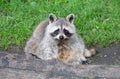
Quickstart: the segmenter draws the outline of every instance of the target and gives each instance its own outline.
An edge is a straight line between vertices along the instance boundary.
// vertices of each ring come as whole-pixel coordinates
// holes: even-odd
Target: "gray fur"
[[[67,29],[68,30],[72,33],[74,34],[68,39],[66,44],[63,46],[65,46],[69,49],[71,49],[78,52],[74,58],[75,61],[73,62],[77,64],[83,61],[86,61],[87,60],[83,54],[85,49],[85,45],[82,39],[76,32],[76,28],[74,24],[73,25],[74,19],[74,15],[72,14],[69,15],[65,18],[57,18],[54,14],[50,14],[49,16],[49,20],[47,20],[43,22],[38,26],[37,27],[33,33],[33,34],[29,40],[27,42],[25,48],[25,52],[28,59],[29,59],[30,54],[36,55],[37,57],[42,59],[44,60],[48,60],[56,58],[58,58],[58,51],[60,48],[58,46],[59,41],[57,41],[54,39],[59,37],[59,35],[55,37],[56,38],[51,37],[50,33],[59,28],[62,26],[62,27]],[[72,15],[73,19],[68,20]],[[63,34],[62,32],[59,34]]]

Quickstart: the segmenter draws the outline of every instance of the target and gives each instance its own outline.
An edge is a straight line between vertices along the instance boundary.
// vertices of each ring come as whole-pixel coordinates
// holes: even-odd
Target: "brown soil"
[[[103,48],[95,47],[95,48],[97,52],[98,53],[94,56],[90,58],[87,58],[90,60],[90,64],[92,64],[99,65],[97,64],[101,65],[99,64],[108,65],[120,65],[120,45],[114,45],[114,46]],[[16,46],[12,48],[7,51],[7,52],[12,53],[18,53],[21,54],[19,53],[23,54],[23,51],[18,47]]]
[[[96,46],[97,54],[96,55],[90,58],[91,62],[91,64],[98,64],[111,65],[120,65],[120,45],[114,45],[114,46],[103,48],[97,48]]]

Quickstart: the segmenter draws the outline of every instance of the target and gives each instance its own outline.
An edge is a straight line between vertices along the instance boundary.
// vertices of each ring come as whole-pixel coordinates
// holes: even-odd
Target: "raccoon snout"
[[[64,36],[59,36],[59,39],[62,40],[64,39]]]

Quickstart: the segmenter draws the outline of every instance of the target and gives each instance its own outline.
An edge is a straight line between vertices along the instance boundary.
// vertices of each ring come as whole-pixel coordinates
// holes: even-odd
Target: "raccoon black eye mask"
[[[52,34],[51,32],[51,36],[56,37],[54,36],[58,35],[60,30],[59,29],[55,30]]]
[[[72,32],[71,34],[68,30],[64,29],[63,30],[64,34],[68,37],[72,36]],[[51,32],[51,36],[55,37],[55,36],[59,34],[60,30],[59,29],[55,30],[52,34]]]
[[[65,35],[68,37],[72,36],[72,32],[71,34],[68,30],[65,29],[63,30]]]

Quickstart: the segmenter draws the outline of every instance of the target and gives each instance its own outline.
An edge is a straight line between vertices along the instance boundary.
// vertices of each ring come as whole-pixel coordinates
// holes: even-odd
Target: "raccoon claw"
[[[82,61],[82,64],[86,65],[90,63],[89,62],[87,59],[86,61]]]

